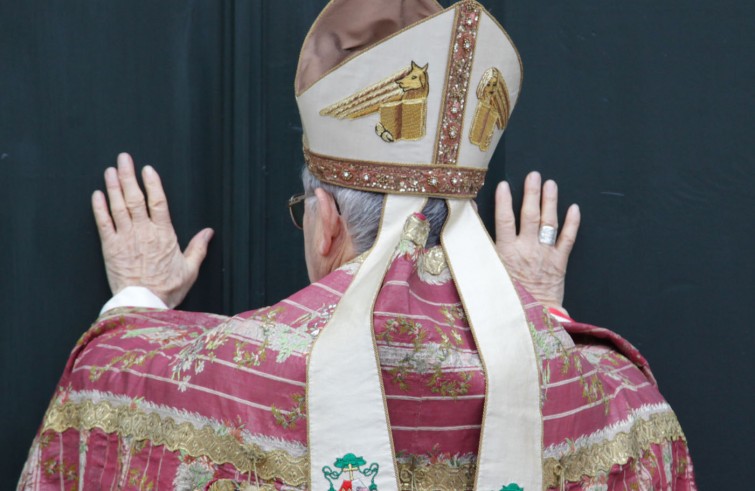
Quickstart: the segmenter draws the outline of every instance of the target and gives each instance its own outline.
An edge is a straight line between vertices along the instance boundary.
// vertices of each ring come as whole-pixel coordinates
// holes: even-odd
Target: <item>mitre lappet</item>
[[[331,0],[312,26],[302,48],[296,79],[296,93],[304,131],[303,145],[306,164],[314,176],[329,184],[385,194],[380,227],[376,240],[311,351],[307,368],[308,440],[311,490],[332,490],[332,476],[357,471],[368,490],[399,489],[391,431],[373,331],[373,307],[402,235],[416,224],[415,214],[422,210],[429,197],[446,199],[448,214],[440,242],[480,354],[485,375],[485,401],[474,488],[487,491],[506,489],[542,490],[542,423],[538,362],[525,315],[512,283],[471,201],[483,185],[486,169],[518,98],[522,75],[520,57],[504,29],[477,1],[463,1],[444,9],[433,0]]]

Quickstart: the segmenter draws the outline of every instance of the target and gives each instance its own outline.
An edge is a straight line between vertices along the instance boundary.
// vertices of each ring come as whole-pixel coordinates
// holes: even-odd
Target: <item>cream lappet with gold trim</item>
[[[441,242],[485,367],[486,395],[474,489],[485,490],[513,489],[542,490],[542,424],[538,361],[524,313],[513,285],[470,201],[482,185],[485,170],[518,97],[522,73],[519,57],[507,34],[480,4],[466,0],[406,26],[384,39],[371,39],[352,53],[327,57],[331,65],[319,63],[315,71],[309,57],[328,52],[330,35],[339,36],[332,21],[350,2],[331,1],[311,29],[303,48],[297,78],[297,97],[304,129],[304,149],[307,166],[317,178],[335,185],[386,193],[380,230],[376,242],[309,356],[307,378],[308,430],[312,489],[333,490],[334,480],[348,471],[348,480],[359,478],[370,490],[398,488],[398,477],[372,325],[374,303],[405,221],[425,204],[425,199],[396,196],[401,194],[448,198],[449,215]],[[344,13],[343,30],[353,29]]]

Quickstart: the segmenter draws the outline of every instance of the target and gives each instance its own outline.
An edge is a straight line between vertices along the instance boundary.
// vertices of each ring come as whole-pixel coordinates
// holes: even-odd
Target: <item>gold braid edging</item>
[[[200,429],[187,422],[178,424],[171,417],[162,417],[155,413],[148,413],[129,406],[121,406],[115,407],[105,401],[94,404],[91,400],[80,403],[72,403],[56,404],[50,407],[44,419],[42,432],[49,430],[60,432],[73,428],[90,430],[97,427],[108,433],[115,433],[141,440],[148,440],[157,445],[163,445],[171,451],[182,450],[193,457],[206,456],[218,464],[229,463],[244,472],[253,472],[261,479],[268,480],[279,479],[293,486],[301,485],[307,482],[307,457],[293,457],[283,450],[264,451],[258,445],[241,443],[229,434],[221,435],[208,425]]]
[[[417,465],[409,463],[397,463],[401,491],[429,490],[436,491],[465,491],[474,489],[475,464],[462,464],[453,468],[445,463],[437,463],[426,465]]]
[[[646,420],[637,420],[628,433],[620,433],[610,440],[581,449],[560,459],[550,458],[544,460],[544,482],[547,488],[558,486],[562,479],[567,482],[579,481],[584,476],[594,477],[602,472],[608,472],[615,464],[624,465],[631,459],[639,459],[644,451],[654,444],[658,444],[667,441],[686,440],[680,425],[673,412],[653,414]]]
[[[316,154],[305,147],[303,150],[305,162],[310,172],[321,181],[338,186],[364,191],[384,193],[467,199],[474,198],[483,186],[487,169],[481,168],[431,164],[413,164],[349,160]]]
[[[48,410],[43,423],[42,432],[50,430],[61,433],[69,429],[88,430],[98,428],[107,432],[149,441],[156,445],[163,445],[171,451],[181,450],[194,457],[206,456],[217,464],[230,463],[242,472],[255,473],[262,480],[280,480],[291,486],[301,486],[307,483],[309,465],[307,457],[293,457],[284,450],[266,451],[254,444],[242,444],[230,434],[220,434],[208,426],[199,429],[189,423],[177,423],[171,418],[145,412],[131,406],[114,406],[105,401],[99,402],[87,401],[80,403],[53,404]],[[686,440],[676,417],[672,412],[652,415],[648,420],[638,420],[628,433],[620,433],[611,440],[581,449],[560,459],[550,458],[544,460],[544,482],[547,488],[559,486],[561,479],[567,482],[579,481],[584,476],[595,476],[602,472],[608,472],[615,464],[624,465],[631,459],[639,459],[651,445],[674,440]],[[437,490],[444,491],[472,489],[474,484],[474,464],[465,464],[453,467],[445,463],[423,464],[398,463],[401,490]]]

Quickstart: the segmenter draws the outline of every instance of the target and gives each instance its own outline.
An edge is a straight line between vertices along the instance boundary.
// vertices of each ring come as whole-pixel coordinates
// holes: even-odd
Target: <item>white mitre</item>
[[[474,195],[482,184],[482,178],[519,95],[522,71],[518,53],[503,28],[482,6],[474,2],[462,2],[444,10],[432,2],[362,1],[338,0],[328,4],[309,32],[302,49],[296,81],[297,97],[308,153],[319,158],[309,167],[316,175],[331,183],[359,189],[389,192],[409,192],[438,195]],[[372,167],[384,164],[412,165],[420,181],[433,167],[439,175],[449,170],[461,170],[465,183],[422,184],[385,182],[364,178],[370,174],[379,175]],[[397,30],[389,34],[377,31],[387,22],[386,10],[402,10],[392,24]],[[402,127],[398,135],[380,134],[376,128],[387,123]],[[411,25],[403,25],[400,21],[418,18],[417,10],[427,15]],[[343,174],[352,169],[366,171],[359,174]],[[362,37],[353,40],[355,31]]]
[[[424,207],[427,197],[447,198],[448,218],[440,240],[476,341],[486,375],[486,398],[474,489],[489,491],[520,488],[527,491],[542,490],[542,431],[538,363],[529,330],[517,294],[471,202],[483,184],[486,169],[518,98],[523,73],[518,53],[503,28],[479,3],[466,0],[444,9],[433,0],[332,0],[314,23],[302,47],[296,79],[296,94],[304,131],[304,153],[308,168],[320,181],[355,189],[386,193],[379,235],[326,327],[315,342],[306,368],[311,490],[332,490],[332,478],[351,461],[357,462],[370,490],[398,489],[393,444],[372,329],[373,306],[406,220]],[[343,388],[332,382],[349,373],[350,404],[338,405]]]

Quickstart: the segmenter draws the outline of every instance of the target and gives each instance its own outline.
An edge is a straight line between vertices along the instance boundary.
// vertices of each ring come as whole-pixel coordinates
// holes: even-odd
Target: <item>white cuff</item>
[[[140,307],[147,308],[168,309],[167,305],[156,295],[146,287],[136,286],[128,286],[112,297],[103,307],[100,312],[100,315],[109,310],[120,307]]]

